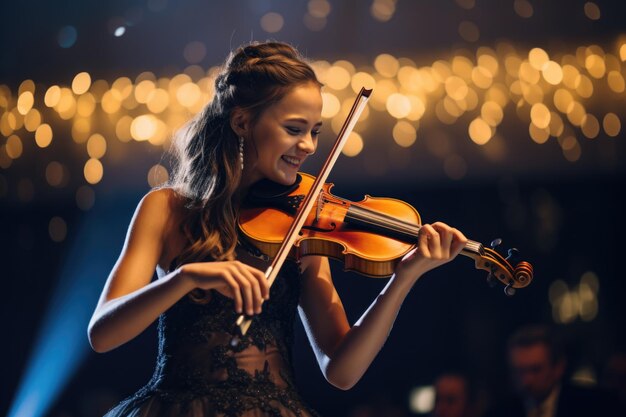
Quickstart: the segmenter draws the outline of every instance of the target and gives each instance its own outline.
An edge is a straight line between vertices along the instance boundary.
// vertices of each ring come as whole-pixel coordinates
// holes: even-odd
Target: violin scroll
[[[529,285],[533,278],[533,268],[531,264],[525,261],[520,261],[514,268],[508,261],[517,256],[519,251],[514,248],[508,250],[506,258],[499,254],[494,248],[501,244],[501,239],[496,239],[490,243],[493,248],[486,248],[481,244],[470,241],[461,253],[474,259],[476,268],[484,270],[488,272],[487,282],[491,286],[495,285],[496,279],[505,285],[504,291],[507,296],[513,296],[516,288],[523,288]]]

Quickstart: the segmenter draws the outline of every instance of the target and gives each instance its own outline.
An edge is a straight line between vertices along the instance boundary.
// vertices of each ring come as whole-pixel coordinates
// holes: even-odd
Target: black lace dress
[[[146,386],[108,412],[105,417],[201,417],[225,416],[232,417],[275,416],[318,416],[315,412],[306,406],[297,393],[294,381],[291,350],[293,342],[294,323],[300,291],[300,276],[296,264],[286,263],[271,289],[269,301],[264,304],[262,313],[255,318],[245,337],[234,347],[230,344],[236,330],[234,324],[238,315],[234,312],[232,300],[214,291],[207,304],[198,304],[186,296],[160,316],[158,324],[159,346],[156,368],[153,376]]]

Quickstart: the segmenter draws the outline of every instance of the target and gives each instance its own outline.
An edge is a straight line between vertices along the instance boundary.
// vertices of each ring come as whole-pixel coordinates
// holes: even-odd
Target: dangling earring
[[[243,171],[244,167],[244,138],[240,136],[239,139],[239,154],[241,166],[241,170]]]

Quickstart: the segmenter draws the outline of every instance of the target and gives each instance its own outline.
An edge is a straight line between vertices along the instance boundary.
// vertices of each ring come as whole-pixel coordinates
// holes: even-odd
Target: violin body
[[[345,269],[358,272],[371,277],[387,277],[391,275],[400,259],[413,248],[414,244],[376,233],[376,226],[363,219],[364,209],[386,214],[396,219],[419,226],[421,222],[419,214],[412,206],[402,201],[390,198],[374,198],[366,195],[364,199],[357,203],[352,203],[334,196],[329,192],[334,184],[326,183],[314,209],[310,212],[300,232],[300,236],[291,251],[290,256],[295,259],[310,255],[326,256],[343,262]],[[249,207],[242,210],[239,219],[240,230],[247,239],[264,254],[270,257],[275,256],[293,220],[293,215],[280,208],[269,207]],[[307,173],[300,173],[302,179],[297,188],[290,192],[287,197],[306,195],[315,178]],[[283,204],[276,204],[277,207],[283,207]]]
[[[352,202],[330,194],[333,184],[325,183],[313,208],[309,213],[289,254],[294,259],[311,255],[327,256],[343,262],[344,269],[354,271],[370,277],[388,277],[393,274],[396,264],[417,244],[421,222],[420,216],[416,209],[407,203],[397,199],[366,196],[360,202]],[[263,254],[271,258],[275,256],[292,224],[301,202],[315,181],[315,177],[300,172],[297,183],[290,187],[271,186],[267,191],[251,192],[252,198],[244,204],[240,213],[238,226],[243,237]],[[478,242],[469,241],[461,253],[475,260],[476,268],[488,271],[491,279],[495,278],[506,285],[509,293],[515,288],[525,287],[532,281],[533,267],[527,262],[520,262],[514,269],[506,259],[492,249],[486,248]]]

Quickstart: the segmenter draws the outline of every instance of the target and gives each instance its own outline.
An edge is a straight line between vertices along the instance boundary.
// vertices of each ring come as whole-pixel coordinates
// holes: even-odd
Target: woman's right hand
[[[221,262],[205,262],[191,263],[180,266],[178,271],[182,277],[190,282],[194,289],[208,290],[213,289],[234,300],[235,310],[239,313],[245,312],[249,316],[260,313],[263,301],[269,299],[269,287],[267,279],[262,271],[239,261],[225,261]]]

